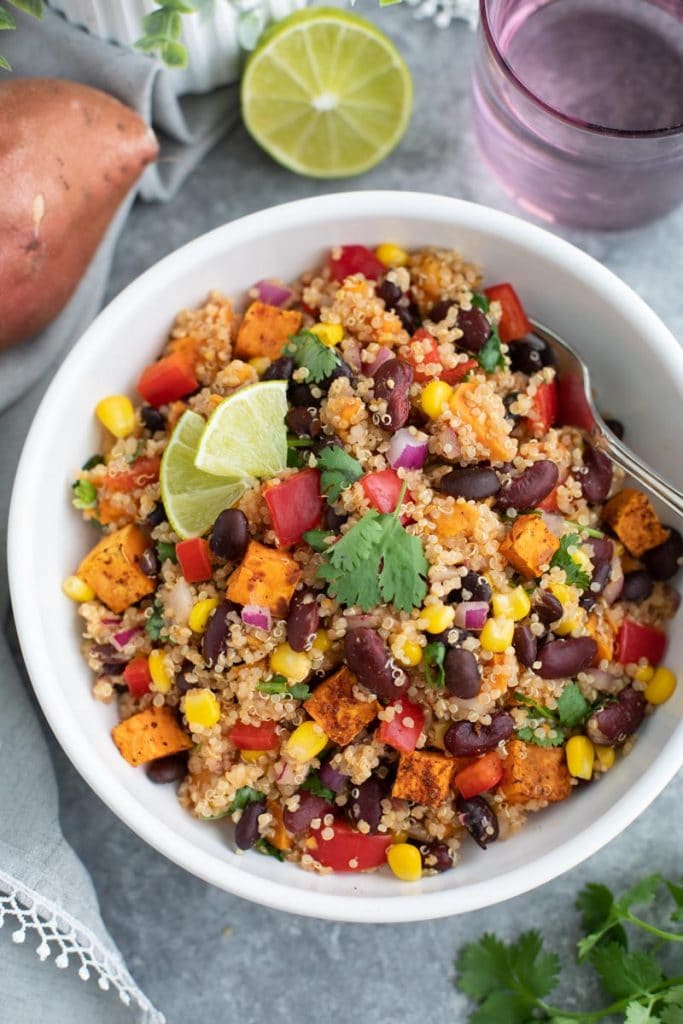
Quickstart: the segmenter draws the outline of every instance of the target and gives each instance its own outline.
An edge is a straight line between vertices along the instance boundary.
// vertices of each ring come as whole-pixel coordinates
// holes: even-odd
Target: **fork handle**
[[[603,450],[610,456],[612,460],[637,481],[653,493],[666,505],[679,516],[683,518],[683,493],[668,483],[653,469],[633,454],[629,448],[621,443],[615,436],[605,432],[601,437]]]

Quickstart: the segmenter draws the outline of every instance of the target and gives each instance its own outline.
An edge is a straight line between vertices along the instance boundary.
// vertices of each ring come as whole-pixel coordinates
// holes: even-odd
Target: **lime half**
[[[343,10],[315,8],[294,13],[268,30],[246,66],[241,85],[242,114],[250,134],[275,159],[296,173],[321,178],[350,176],[362,173],[381,161],[396,146],[406,130],[412,107],[412,83],[408,67],[392,41],[367,20]]]
[[[287,435],[285,419],[287,411],[287,381],[269,380],[240,388],[220,403],[213,412],[200,439],[194,465],[207,473],[221,476],[272,477],[287,467]]]
[[[199,442],[206,426],[205,419],[189,409],[182,416],[174,429],[161,461],[160,482],[162,500],[170,523],[175,532],[183,539],[200,536],[210,529],[220,512],[234,505],[253,482],[247,478],[220,479],[195,468],[195,459]]]

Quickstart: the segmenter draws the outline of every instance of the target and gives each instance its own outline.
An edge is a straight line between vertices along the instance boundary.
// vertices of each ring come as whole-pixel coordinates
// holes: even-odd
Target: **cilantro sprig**
[[[307,791],[332,803],[335,798],[335,793],[323,784],[319,776],[318,772],[312,770],[301,785],[300,789]]]
[[[363,475],[363,470],[361,464],[338,445],[323,448],[317,459],[318,465],[321,469],[321,483],[322,489],[330,502],[337,501],[343,491]]]
[[[553,747],[562,745],[566,737],[565,730],[573,730],[586,719],[593,709],[584,696],[578,684],[571,683],[565,686],[559,699],[557,709],[553,710],[518,691],[515,692],[515,700],[529,709],[528,716],[530,723],[516,730],[517,737],[523,741],[543,747]],[[543,723],[545,728],[538,730]]]
[[[295,699],[306,700],[310,695],[310,689],[305,683],[298,683],[289,685],[285,677],[276,673],[268,679],[262,680],[257,684],[257,689],[262,693],[272,695],[282,695]]]
[[[156,550],[159,561],[163,563],[165,560],[169,560],[175,564],[177,560],[176,546],[174,542],[158,541],[156,545]]]
[[[588,574],[574,559],[569,550],[572,547],[578,546],[581,542],[578,534],[571,534],[561,537],[560,546],[553,556],[550,563],[551,567],[558,567],[564,570],[567,583],[585,591],[590,586],[590,578]]]
[[[331,531],[316,529],[304,531],[302,538],[317,552],[324,552],[328,550],[329,546],[329,538],[334,537],[334,533]]]
[[[471,1024],[528,1024],[531,1020],[565,1024],[573,1021],[598,1022],[623,1013],[626,1024],[679,1024],[683,1019],[683,976],[667,976],[661,952],[666,943],[683,943],[683,932],[656,924],[633,913],[633,907],[650,905],[668,894],[676,906],[669,919],[676,921],[683,919],[683,886],[655,874],[646,877],[617,898],[606,885],[589,884],[579,894],[576,905],[581,913],[584,934],[578,943],[579,963],[587,962],[597,974],[610,1003],[599,1010],[564,1010],[548,1003],[545,998],[558,986],[561,962],[557,954],[544,950],[542,937],[535,931],[525,932],[515,941],[506,943],[494,935],[488,934],[462,948],[457,960],[457,987],[478,1006],[469,1019]],[[643,948],[629,948],[633,935],[656,940]],[[574,990],[582,991],[579,983]]]
[[[97,503],[97,489],[94,484],[84,479],[77,479],[72,485],[72,505],[77,509],[81,510],[95,507]]]
[[[318,570],[318,576],[327,582],[329,594],[343,605],[360,607],[363,611],[369,611],[384,603],[391,604],[398,610],[409,611],[421,604],[427,592],[426,578],[428,565],[421,539],[406,532],[400,521],[399,513],[406,490],[405,482],[393,513],[379,513],[374,510],[368,512],[325,552]]]
[[[427,684],[431,687],[438,690],[444,689],[445,685],[445,674],[444,663],[446,651],[446,646],[438,642],[429,643],[424,649],[423,654],[423,668]]]
[[[295,365],[299,368],[305,367],[308,371],[307,382],[319,383],[329,377],[340,363],[340,358],[332,347],[324,345],[317,336],[308,330],[304,330],[290,337],[289,342],[284,348],[284,354],[288,355],[293,358]]]
[[[155,601],[153,605],[151,616],[145,621],[145,631],[153,642],[159,641],[165,628],[165,621],[163,613],[163,607],[159,602]]]
[[[256,803],[265,799],[264,793],[249,786],[243,786],[238,789],[229,807],[230,814],[238,810],[242,810],[251,804]]]
[[[486,342],[476,355],[477,362],[486,373],[493,373],[498,369],[505,366],[505,358],[502,352],[500,335],[497,326],[492,324],[490,334]],[[472,297],[471,306],[487,314],[490,306],[489,299],[482,293],[475,292]]]

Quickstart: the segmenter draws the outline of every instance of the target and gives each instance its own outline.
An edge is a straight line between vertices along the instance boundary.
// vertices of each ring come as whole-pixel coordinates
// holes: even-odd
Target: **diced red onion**
[[[565,529],[565,522],[562,516],[543,511],[541,517],[543,521],[548,528],[556,537],[560,538],[563,536]]]
[[[341,772],[332,766],[329,760],[321,765],[319,771],[319,777],[322,784],[336,793],[341,793],[349,781],[349,776]]]
[[[141,632],[140,627],[134,627],[114,634],[112,638],[113,642],[121,649],[125,647],[132,637]]]
[[[385,347],[379,348],[379,350],[373,362],[367,366],[367,372],[370,376],[374,376],[374,375],[384,363],[390,359],[394,358],[393,352],[389,349]]]
[[[455,612],[454,623],[457,627],[472,630],[481,630],[485,623],[489,613],[489,602],[479,601],[460,602],[456,607]]]
[[[241,615],[242,620],[245,625],[260,629],[270,633],[272,625],[272,618],[269,608],[255,605],[245,605],[242,610]]]
[[[297,783],[297,778],[298,766],[286,761],[282,761],[277,763],[275,767],[277,772],[276,779],[277,784],[282,787],[293,786]]]
[[[611,605],[620,598],[624,583],[624,578],[620,560],[618,558],[613,560],[612,565],[612,577],[603,590],[601,596],[607,605]]]
[[[255,283],[250,290],[256,293],[258,300],[269,305],[280,307],[284,306],[291,298],[293,294],[292,290],[286,287],[279,282],[273,280],[265,279]]]
[[[178,625],[186,625],[194,603],[193,593],[187,581],[181,575],[178,579],[168,594],[167,605],[173,616],[175,621]]]
[[[101,619],[102,625],[112,626],[116,626],[120,624],[121,620],[119,617],[109,617]]]
[[[361,347],[357,342],[350,341],[344,345],[343,357],[345,361],[354,373],[360,373],[362,368]]]
[[[416,437],[409,428],[401,428],[392,437],[387,455],[388,461],[392,468],[421,469],[426,459],[428,450],[428,439]]]

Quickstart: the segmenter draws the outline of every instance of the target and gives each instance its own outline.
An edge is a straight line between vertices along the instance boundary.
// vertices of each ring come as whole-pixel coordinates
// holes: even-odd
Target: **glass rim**
[[[490,51],[503,73],[512,85],[546,113],[570,126],[597,135],[625,139],[652,139],[672,136],[683,132],[683,122],[666,128],[636,130],[611,128],[580,119],[564,113],[542,99],[519,78],[499,48],[488,15],[488,6],[492,0],[479,0],[480,14],[480,22]]]

